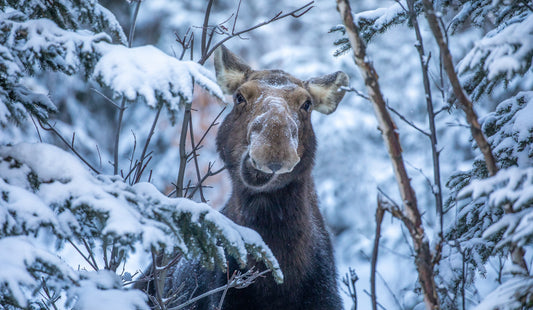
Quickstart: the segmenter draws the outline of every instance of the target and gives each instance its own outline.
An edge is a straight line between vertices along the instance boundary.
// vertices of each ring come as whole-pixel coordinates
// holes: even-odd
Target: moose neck
[[[234,184],[234,188],[230,205],[238,212],[230,212],[237,215],[235,221],[242,225],[252,228],[257,231],[270,246],[275,246],[275,243],[281,240],[304,239],[310,232],[310,219],[312,216],[312,209],[315,202],[315,195],[310,172],[306,171],[305,173],[301,174],[283,187],[272,191],[264,192],[257,192],[249,189],[240,184]]]

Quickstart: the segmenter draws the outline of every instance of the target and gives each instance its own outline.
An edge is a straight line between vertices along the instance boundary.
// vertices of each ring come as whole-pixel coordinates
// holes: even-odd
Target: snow
[[[491,293],[479,304],[472,310],[491,310],[495,309],[502,310],[506,310],[521,309],[523,304],[523,300],[527,300],[530,301],[532,297],[533,287],[533,278],[525,277],[516,277],[508,280],[501,285]]]
[[[80,54],[85,55],[96,50],[99,42],[111,42],[109,36],[104,33],[94,34],[88,31],[82,30],[76,32],[64,30],[60,28],[52,21],[44,18],[24,21],[16,21],[23,17],[16,10],[14,12],[0,13],[0,27],[10,30],[5,40],[5,46],[13,48],[15,52],[22,56],[25,61],[30,64],[29,68],[33,68],[35,64],[41,63],[40,59],[43,58],[43,54],[50,53],[58,56],[52,65],[60,68],[70,74],[74,73],[77,68],[82,66],[80,58]],[[47,63],[43,63],[44,66],[51,65],[51,62]],[[21,37],[21,33],[26,34]]]
[[[81,310],[111,310],[124,309],[147,310],[151,308],[146,304],[147,298],[143,292],[135,289],[124,290],[119,276],[113,272],[105,270],[95,272],[81,272],[80,276],[85,279],[79,281],[79,286],[69,292],[73,295],[74,309]]]
[[[484,122],[483,127],[485,131],[492,132],[497,129],[499,133],[489,135],[488,139],[493,146],[493,151],[500,160],[506,162],[516,162],[517,166],[525,167],[530,166],[533,162],[531,155],[531,148],[528,144],[533,136],[533,120],[530,116],[533,111],[533,92],[529,91],[525,91],[519,93],[515,96],[501,102],[498,106],[495,112],[488,114]]]
[[[494,176],[483,180],[475,180],[461,191],[460,196],[472,196],[473,200],[478,200],[484,197],[488,198],[487,203],[489,208],[496,210],[499,209],[506,209],[508,204],[512,213],[507,212],[499,219],[484,231],[483,238],[488,239],[500,232],[504,232],[496,246],[500,247],[511,244],[527,245],[533,236],[533,211],[530,207],[533,200],[533,168],[530,167],[526,168],[512,167],[507,169],[501,170]],[[468,212],[466,209],[462,212]]]
[[[151,45],[131,48],[119,45],[110,45],[103,49],[103,55],[95,67],[93,75],[100,83],[114,90],[116,96],[123,97],[129,101],[135,101],[140,95],[150,107],[157,107],[159,103],[164,102],[170,111],[178,111],[182,99],[189,103],[192,99],[193,93],[193,81],[204,87],[218,98],[223,98],[222,91],[214,81],[213,75],[200,65],[190,61],[181,61],[164,53],[160,50]]]
[[[401,2],[393,4],[391,7],[385,8],[380,8],[373,10],[369,10],[359,13],[354,16],[354,21],[356,24],[361,23],[362,20],[372,20],[374,21],[372,25],[373,28],[378,29],[382,28],[394,21],[395,18],[397,18],[398,14],[403,11],[402,5],[407,8],[406,2],[401,1]]]
[[[218,257],[205,257],[213,263],[219,261],[225,263],[224,248],[244,266],[250,254],[265,262],[277,280],[282,281],[283,277],[279,265],[270,250],[255,231],[236,224],[209,206],[181,198],[167,198],[150,183],[139,183],[131,187],[118,178],[102,175],[94,175],[74,156],[52,145],[41,143],[21,143],[13,146],[0,146],[0,189],[3,195],[0,201],[0,235],[26,234],[31,235],[53,234],[57,244],[64,244],[66,239],[76,242],[87,241],[91,243],[112,239],[119,251],[130,252],[138,241],[144,251],[163,248],[167,251],[178,250],[191,258],[194,253],[190,247],[200,242],[206,247],[214,247]],[[16,273],[17,270],[28,267],[36,261],[48,262],[60,269],[55,277],[76,279],[71,267],[59,260],[55,251],[49,249],[26,251],[24,247],[31,248],[32,237],[20,236],[0,239],[0,252],[9,253],[18,245],[21,251],[14,262],[0,259],[6,265],[20,264],[0,273],[0,282],[6,282],[19,303],[27,302],[21,286],[32,288],[39,286],[40,276],[31,277],[26,273]],[[126,291],[116,284],[112,290],[103,292],[102,284],[97,284],[95,279],[101,279],[100,275],[90,276],[79,274],[87,279],[67,293],[77,296],[77,308],[86,309],[95,295],[101,295],[103,303],[111,299],[118,301],[123,297],[129,298],[132,309],[144,304],[141,293]],[[187,225],[203,227],[209,237],[207,240],[196,240],[197,236],[191,236],[186,239],[180,234],[181,229],[189,229]],[[191,219],[187,222],[183,222],[186,215]],[[112,307],[110,301],[106,307]],[[52,231],[45,231],[48,226]],[[22,244],[16,245],[19,239]],[[161,216],[167,220],[161,221]]]
[[[36,287],[35,282],[40,283],[41,279],[38,275],[36,280],[30,271],[32,267],[36,270],[41,270],[53,277],[62,278],[68,278],[75,282],[78,277],[74,271],[66,263],[56,256],[41,248],[41,246],[30,237],[22,236],[12,236],[0,238],[0,247],[1,251],[0,262],[2,268],[0,268],[0,284],[5,285],[18,304],[23,307],[26,307],[28,302],[23,287]],[[38,274],[40,272],[33,271]],[[4,254],[9,253],[9,255]]]
[[[199,41],[201,29],[193,27],[202,20],[205,3],[172,1],[173,10],[168,10],[168,0],[143,1],[133,45],[154,44],[128,50],[109,41],[125,43],[127,39],[113,14],[93,0],[73,5],[71,0],[56,0],[52,8],[41,0],[10,1],[0,14],[1,29],[8,29],[0,35],[0,80],[9,83],[0,89],[0,141],[16,144],[25,141],[39,141],[36,127],[45,142],[56,143],[52,137],[27,117],[16,127],[12,121],[18,115],[26,116],[36,109],[68,138],[75,132],[77,149],[93,163],[101,162],[100,171],[109,171],[115,125],[114,110],[91,90],[94,67],[109,51],[110,62],[125,65],[105,74],[123,89],[100,90],[105,94],[131,95],[131,101],[147,102],[147,95],[153,104],[130,104],[126,112],[118,160],[126,171],[134,140],[144,142],[157,104],[179,109],[180,92],[192,94],[192,80],[215,93],[213,74],[200,66],[168,60],[178,48],[174,42],[175,31],[183,35],[189,26]],[[471,96],[480,115],[491,113],[483,122],[503,173],[482,183],[474,182],[471,194],[455,204],[455,190],[478,176],[479,151],[472,148],[469,130],[449,124],[465,123],[461,113],[451,110],[437,116],[443,185],[456,170],[467,170],[468,178],[443,189],[444,198],[451,202],[445,220],[447,232],[455,235],[463,220],[480,231],[465,231],[462,246],[467,251],[467,309],[472,309],[479,301],[484,309],[512,303],[511,292],[520,288],[511,282],[503,294],[487,294],[498,286],[496,265],[507,257],[483,252],[513,242],[524,244],[531,262],[531,189],[528,170],[533,164],[531,142],[532,125],[531,12],[517,1],[472,2],[463,2],[442,17],[450,27],[449,40],[454,59],[459,62],[465,89],[477,91],[484,97]],[[42,168],[34,158],[47,151],[62,159],[66,153],[40,146],[25,148],[26,163],[14,169],[15,160],[0,159],[0,241],[13,239],[11,248],[1,241],[0,252],[31,249],[27,243],[56,258],[61,255],[84,289],[62,280],[48,278],[51,285],[69,284],[61,293],[72,301],[66,308],[78,307],[119,308],[144,308],[142,296],[124,289],[114,274],[78,271],[88,267],[70,245],[63,243],[64,236],[90,236],[99,249],[103,236],[118,237],[129,256],[125,267],[129,272],[148,261],[145,250],[152,245],[163,246],[170,243],[188,256],[194,256],[194,243],[188,243],[160,220],[191,216],[188,223],[215,234],[217,230],[232,240],[217,241],[214,251],[220,255],[228,241],[241,262],[254,245],[263,245],[258,235],[223,220],[206,205],[169,199],[148,183],[130,186],[115,177],[94,175],[81,164],[75,168],[67,158],[65,168],[42,155],[57,171]],[[332,233],[340,275],[351,265],[361,278],[357,285],[360,309],[370,308],[368,296],[369,256],[372,249],[376,186],[399,201],[389,162],[369,103],[349,92],[336,113],[327,117],[313,113],[312,121],[319,142],[314,172],[321,208]],[[282,69],[303,79],[343,69],[352,77],[355,89],[365,89],[350,54],[333,59],[332,37],[326,30],[340,21],[334,2],[320,1],[302,18],[281,20],[244,36],[247,40],[231,39],[227,46],[258,68]],[[353,7],[365,38],[373,37],[367,46],[389,104],[420,125],[426,120],[418,56],[412,45],[415,37],[398,2],[363,0]],[[398,221],[384,221],[378,268],[379,302],[387,309],[423,307],[409,244],[404,241]],[[179,155],[176,140],[179,133],[164,110],[149,149],[155,155],[146,171],[153,169],[152,181],[161,191],[175,179],[175,165]],[[460,297],[452,284],[461,273],[463,258],[455,249],[446,248],[439,270],[438,285],[447,294],[446,307],[453,309]],[[40,275],[24,274],[24,253],[14,251],[15,270],[0,269],[2,282],[7,276],[21,299],[31,302],[42,298],[31,294],[40,284]],[[432,172],[427,140],[398,122],[405,158],[428,175]],[[285,0],[274,6],[266,0],[241,5],[237,28],[254,24],[298,3]],[[429,236],[435,229],[432,191],[418,173],[411,175],[420,206],[424,206],[424,220]],[[194,91],[195,126],[201,126],[219,106],[204,103],[207,95]],[[213,26],[229,17],[236,7],[224,0],[211,12]],[[435,56],[439,52],[421,14],[420,20],[425,49]],[[437,56],[428,63],[436,84],[440,86]],[[214,178],[211,193],[228,192],[229,180],[221,184]],[[213,150],[202,149],[200,160],[220,162]],[[449,96],[445,84],[443,96],[433,96],[439,112]],[[43,174],[34,173],[40,183],[36,189],[28,179],[31,165]],[[502,214],[501,206],[506,200],[513,201],[514,214]],[[115,10],[120,21],[128,21],[130,10]],[[16,37],[16,31],[29,28],[28,37]],[[101,221],[97,230],[89,230],[86,224]],[[20,101],[13,101],[9,91],[16,90]],[[30,75],[37,88],[22,81]],[[62,73],[83,73],[72,76],[51,73],[54,69]],[[163,92],[170,102],[156,101]],[[53,12],[43,18],[39,8]],[[514,275],[505,274],[503,285]],[[484,25],[477,31],[471,24]],[[152,53],[156,47],[166,52]],[[255,255],[271,255],[265,250]],[[0,262],[10,259],[0,254]],[[199,43],[193,55],[198,58]],[[225,224],[213,228],[213,222]],[[165,75],[156,76],[157,68]],[[530,284],[529,278],[518,278]],[[506,170],[515,165],[519,170]],[[114,296],[123,303],[113,302]],[[121,63],[122,57],[131,63]]]
[[[489,81],[498,79],[503,76],[507,79],[511,79],[516,73],[526,71],[531,60],[531,54],[533,50],[533,15],[529,14],[518,14],[505,24],[487,33],[485,37],[475,43],[475,47],[460,61],[458,68],[458,72],[463,73],[472,70],[476,70],[481,69],[487,73],[486,79]]]

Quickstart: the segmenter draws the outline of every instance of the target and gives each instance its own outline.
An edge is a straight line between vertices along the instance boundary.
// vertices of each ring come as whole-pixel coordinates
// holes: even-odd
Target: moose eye
[[[234,100],[235,104],[247,103],[246,102],[246,101],[243,95],[239,92],[238,92],[234,94]]]
[[[312,105],[311,101],[309,99],[307,100],[302,104],[301,109],[306,110],[304,111],[309,111]]]

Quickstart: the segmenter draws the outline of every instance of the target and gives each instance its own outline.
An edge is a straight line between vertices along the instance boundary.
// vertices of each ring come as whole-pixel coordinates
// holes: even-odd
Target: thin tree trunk
[[[367,60],[365,45],[359,35],[357,27],[354,22],[348,0],[337,0],[337,8],[345,26],[347,35],[353,50],[356,63],[360,70],[373,105],[381,133],[387,147],[404,206],[401,218],[409,231],[413,242],[415,253],[415,262],[424,296],[424,300],[428,309],[435,310],[440,309],[440,304],[437,293],[434,277],[432,259],[428,240],[423,228],[420,213],[418,209],[416,197],[406,170],[402,156],[402,151],[396,126],[393,121],[388,111],[378,83],[378,76],[371,62]]]
[[[465,112],[467,120],[470,126],[471,133],[482,153],[483,154],[488,171],[491,176],[496,174],[498,170],[495,159],[492,153],[491,148],[483,134],[476,112],[474,111],[472,102],[465,93],[460,83],[454,67],[452,57],[446,41],[445,41],[443,33],[440,27],[431,2],[430,0],[423,0],[424,8],[427,20],[439,47],[441,54],[444,68],[447,74],[458,103],[459,107]]]
[[[489,143],[484,136],[479,123],[477,115],[473,108],[473,104],[464,91],[457,76],[450,51],[437,17],[431,0],[422,0],[426,18],[439,47],[444,67],[460,108],[465,112],[467,121],[470,126],[472,135],[483,155],[489,175],[493,176],[499,171]],[[521,267],[527,272],[528,268],[524,258],[525,250],[521,247],[516,246],[511,248],[511,259],[514,264]],[[505,213],[514,213],[510,204],[504,207]]]

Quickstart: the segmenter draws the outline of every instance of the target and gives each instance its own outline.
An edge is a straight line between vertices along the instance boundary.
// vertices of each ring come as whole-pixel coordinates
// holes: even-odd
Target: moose
[[[223,45],[214,52],[214,59],[217,82],[225,93],[233,95],[234,105],[220,126],[216,140],[218,152],[230,175],[232,183],[232,194],[221,212],[238,224],[252,228],[258,232],[277,258],[284,275],[284,282],[278,285],[271,275],[259,279],[248,288],[228,291],[224,299],[222,309],[226,310],[243,309],[288,309],[325,310],[342,308],[336,282],[336,272],[330,239],[317,204],[317,197],[311,172],[314,162],[316,140],[311,121],[311,111],[329,114],[335,111],[345,92],[341,86],[348,86],[348,76],[340,71],[329,75],[302,81],[281,70],[254,70],[242,60]],[[194,296],[226,284],[228,274],[218,271],[210,271],[193,262],[180,263],[166,284],[175,289],[180,288]],[[211,310],[218,306],[221,295],[202,299],[188,309]],[[228,262],[229,274],[239,269],[239,264],[230,258]],[[265,269],[264,265],[251,260],[248,268]]]

